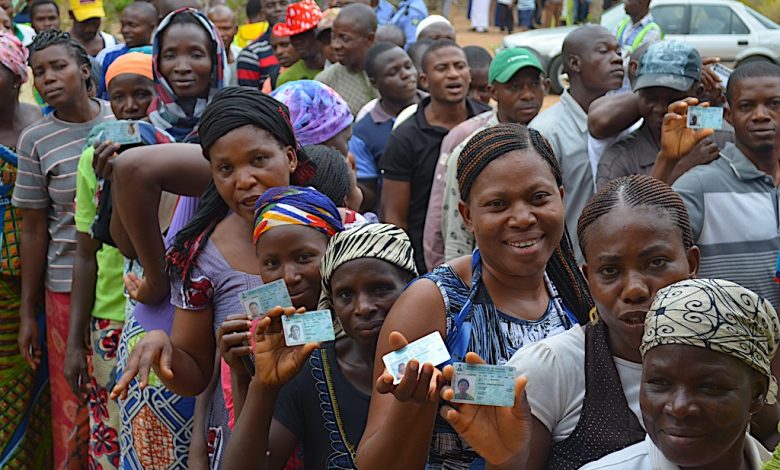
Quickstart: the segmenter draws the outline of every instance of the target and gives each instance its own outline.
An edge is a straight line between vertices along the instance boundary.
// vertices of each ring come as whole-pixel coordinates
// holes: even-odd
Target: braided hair
[[[32,60],[35,53],[39,52],[51,46],[58,45],[63,45],[75,60],[79,67],[85,66],[89,68],[90,76],[84,80],[87,92],[92,89],[92,81],[91,77],[92,71],[92,63],[89,55],[82,44],[72,37],[68,32],[64,32],[60,30],[45,30],[37,34],[32,43],[28,48],[29,52],[28,63],[32,68]]]
[[[494,126],[479,132],[466,143],[457,162],[457,177],[462,201],[468,202],[471,189],[479,174],[494,160],[516,150],[523,150],[531,148],[548,164],[558,186],[563,186],[562,174],[558,161],[550,144],[540,133],[521,124],[507,123]],[[580,324],[587,324],[589,312],[594,305],[585,280],[577,264],[568,230],[565,226],[563,235],[546,266],[546,273],[557,289],[565,303],[573,312]]]
[[[584,208],[578,222],[577,232],[582,253],[585,254],[588,241],[588,228],[601,217],[620,207],[632,208],[637,207],[651,208],[670,218],[675,225],[680,229],[684,248],[689,249],[695,244],[688,212],[682,198],[665,183],[649,176],[641,175],[632,175],[612,180],[593,196]]]

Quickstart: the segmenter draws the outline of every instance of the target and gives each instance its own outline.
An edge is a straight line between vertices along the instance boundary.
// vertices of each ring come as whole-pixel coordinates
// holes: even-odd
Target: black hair
[[[548,165],[558,186],[563,186],[562,172],[553,150],[548,141],[537,131],[521,124],[507,123],[488,128],[477,133],[466,143],[457,162],[457,178],[462,200],[467,202],[471,188],[478,175],[494,160],[513,151],[533,148]],[[571,240],[564,223],[564,233],[546,267],[546,273],[559,292],[566,306],[570,308],[580,324],[584,324],[588,322],[593,303],[588,287],[576,261]]]
[[[734,97],[734,88],[739,81],[749,78],[760,78],[768,77],[780,79],[780,66],[769,61],[757,60],[740,64],[733,72],[729,78],[726,89],[726,98],[730,106],[734,105],[732,101]]]
[[[426,50],[432,45],[434,41],[427,39],[423,39],[425,40],[417,41],[410,45],[407,51],[414,64],[418,71],[421,72],[422,70],[423,54],[424,56]]]
[[[311,145],[303,147],[305,152],[309,156],[316,167],[316,171],[314,177],[310,180],[309,185],[313,187],[325,195],[338,207],[344,207],[345,202],[350,189],[350,168],[344,156],[337,149],[323,145]]]
[[[484,47],[470,45],[463,47],[463,50],[470,68],[473,70],[488,69],[492,61],[492,57],[488,51]]]
[[[398,46],[392,43],[386,42],[378,42],[369,48],[366,54],[364,65],[364,70],[369,77],[374,79],[378,78],[379,72],[379,65],[378,58],[384,53],[393,49],[398,48]]]
[[[446,48],[453,47],[462,50],[462,49],[456,42],[449,39],[441,39],[433,42],[426,50],[423,54],[421,62],[422,70],[427,73],[426,65],[430,56],[440,50]]]
[[[261,0],[248,0],[245,9],[248,20],[256,17],[262,13],[262,4]]]
[[[400,39],[400,44],[395,44],[402,48],[406,42],[406,37],[404,31],[397,25],[387,23],[382,25],[377,28],[376,39],[378,43],[381,36],[390,36],[397,35]],[[381,40],[383,42],[392,42],[392,40],[388,38]]]
[[[125,7],[123,11],[130,9],[134,9],[140,12],[149,14],[153,24],[157,24],[159,18],[159,14],[156,6],[152,3],[147,1],[141,0],[136,0]]]
[[[92,73],[92,63],[89,55],[81,43],[71,36],[68,32],[64,32],[60,30],[45,30],[37,34],[32,43],[28,48],[29,52],[28,62],[31,67],[32,65],[33,56],[37,53],[51,46],[60,45],[64,46],[75,60],[79,67],[85,66],[89,68],[90,76]],[[91,77],[85,78],[85,86],[88,92],[92,89],[92,84]]]
[[[34,15],[34,11],[37,7],[45,5],[52,5],[54,6],[58,16],[60,15],[60,11],[59,6],[55,0],[33,0],[29,5],[29,16],[32,18]]]

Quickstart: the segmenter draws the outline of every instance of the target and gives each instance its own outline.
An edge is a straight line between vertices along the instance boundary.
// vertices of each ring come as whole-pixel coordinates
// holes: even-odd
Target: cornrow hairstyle
[[[71,36],[68,32],[64,32],[60,30],[45,30],[36,35],[32,43],[28,48],[29,52],[28,63],[31,67],[33,57],[36,53],[54,45],[62,45],[69,51],[71,55],[76,61],[78,66],[87,66],[92,74],[92,65],[89,55],[81,43]],[[86,91],[92,90],[91,78],[89,77],[84,80]]]
[[[366,54],[364,65],[364,69],[366,73],[370,78],[377,79],[379,75],[378,69],[380,64],[378,60],[381,55],[388,51],[398,47],[397,45],[389,42],[378,42],[369,48]]]
[[[488,164],[512,151],[532,148],[549,166],[558,187],[563,185],[561,170],[552,148],[549,143],[539,132],[524,125],[513,124],[500,124],[480,131],[469,140],[464,147],[457,162],[457,177],[462,201],[468,202],[469,194],[475,180]],[[589,313],[594,305],[586,282],[577,264],[571,240],[568,234],[568,230],[564,225],[564,233],[546,267],[546,273],[557,289],[566,306],[570,308],[579,322],[584,325],[589,319]]]
[[[666,184],[652,177],[643,175],[632,175],[612,180],[593,196],[584,208],[578,222],[577,232],[582,253],[585,254],[588,241],[589,227],[601,217],[620,207],[632,208],[639,207],[651,208],[668,217],[680,229],[684,248],[689,249],[695,244],[688,212],[682,198]]]
[[[310,145],[304,147],[305,153],[309,156],[316,167],[316,171],[314,177],[310,180],[309,185],[328,197],[337,207],[344,207],[346,199],[350,189],[350,168],[344,156],[337,149],[323,145]]]

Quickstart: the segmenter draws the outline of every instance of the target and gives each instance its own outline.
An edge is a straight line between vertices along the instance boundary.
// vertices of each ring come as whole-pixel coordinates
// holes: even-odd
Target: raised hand
[[[661,132],[661,149],[660,156],[670,160],[678,160],[690,153],[699,142],[714,133],[714,129],[691,129],[687,127],[687,115],[688,107],[697,105],[699,103],[698,99],[689,97],[684,100],[675,102],[669,105],[668,110],[664,117]],[[707,106],[706,102],[703,106]]]
[[[281,319],[282,315],[290,316],[296,314],[304,313],[306,309],[302,308],[297,310],[293,307],[275,307],[267,312],[265,316],[256,325],[254,335],[255,373],[253,380],[265,386],[272,387],[280,387],[291,380],[301,369],[312,352],[319,347],[319,343],[308,343],[301,345],[289,347],[285,343]]]
[[[129,385],[134,377],[139,376],[139,385],[141,389],[147,387],[150,370],[154,371],[159,377],[169,380],[174,377],[171,362],[173,351],[173,346],[167,334],[162,330],[151,330],[136,345],[129,357],[123,374],[111,392],[110,399],[116,399],[117,397],[126,398]]]
[[[227,316],[220,326],[216,333],[217,343],[221,356],[224,358],[226,363],[235,371],[241,371],[248,372],[240,358],[252,355],[252,345],[251,347],[252,334],[250,330],[252,323],[249,316],[244,313]]]
[[[531,426],[531,413],[525,394],[527,379],[525,376],[516,378],[514,407],[501,407],[459,403],[455,405],[442,407],[440,414],[469,445],[491,465],[500,466],[527,455],[530,446]],[[447,401],[454,399],[455,392],[449,385],[441,390],[441,397]],[[465,361],[471,364],[481,364],[485,362],[476,354],[470,351],[466,356]],[[449,364],[443,371],[444,377],[448,383],[452,378],[454,370]]]
[[[420,403],[438,401],[439,397],[439,392],[444,383],[444,378],[440,370],[429,363],[425,363],[421,366],[417,360],[410,360],[406,365],[402,379],[397,385],[393,385],[394,378],[385,370],[377,380],[376,385],[377,391],[382,394],[391,393],[401,402],[412,401]],[[389,337],[390,346],[395,351],[405,347],[409,342],[400,332],[392,331]]]

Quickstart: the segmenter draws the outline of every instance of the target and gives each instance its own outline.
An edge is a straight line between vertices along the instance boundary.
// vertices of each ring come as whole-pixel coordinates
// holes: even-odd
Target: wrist
[[[249,383],[249,389],[250,393],[257,394],[261,394],[267,397],[276,396],[281,391],[281,386],[271,385],[261,382],[261,381],[256,374]]]

